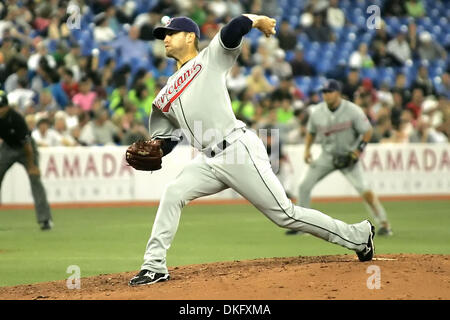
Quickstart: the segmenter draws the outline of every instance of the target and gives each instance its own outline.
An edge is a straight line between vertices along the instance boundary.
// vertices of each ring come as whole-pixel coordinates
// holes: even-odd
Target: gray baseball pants
[[[175,236],[178,226],[182,209],[188,202],[200,197],[213,194],[228,188],[232,188],[248,200],[269,219],[280,227],[296,230],[311,234],[322,239],[342,246],[351,250],[360,251],[366,247],[371,229],[371,224],[367,220],[354,224],[349,224],[333,218],[319,211],[294,205],[287,196],[283,187],[272,170],[266,150],[262,142],[254,132],[247,130],[240,138],[219,154],[212,158],[206,157],[203,153],[191,161],[173,181],[167,185],[160,202],[144,257],[144,262],[141,268],[160,273],[168,273],[166,262],[166,254]]]
[[[39,176],[28,175],[31,187],[32,195],[34,200],[37,222],[40,223],[52,218],[50,208],[48,203],[45,189]],[[0,189],[5,174],[10,167],[16,162],[21,163],[26,169],[26,155],[23,148],[12,148],[5,143],[0,144]],[[34,154],[35,164],[38,165],[38,160],[39,154],[35,143],[32,141],[33,152]]]

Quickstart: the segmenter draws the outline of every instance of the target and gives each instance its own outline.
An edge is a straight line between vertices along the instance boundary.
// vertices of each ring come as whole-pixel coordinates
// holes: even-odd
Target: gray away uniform
[[[225,48],[221,41],[219,32],[205,49],[184,65],[168,79],[167,85],[162,89],[154,101],[149,126],[152,138],[169,138],[178,139],[181,129],[192,145],[202,152],[185,167],[175,180],[166,186],[157,212],[144,257],[144,262],[141,268],[160,273],[168,273],[166,262],[166,254],[173,240],[178,227],[182,208],[191,201],[197,198],[213,194],[228,188],[232,188],[249,201],[269,219],[281,227],[307,232],[327,241],[358,251],[365,250],[372,226],[366,221],[351,225],[332,218],[318,211],[293,205],[287,197],[281,184],[272,171],[268,156],[264,145],[255,133],[245,128],[245,124],[235,118],[226,86],[226,75],[237,59],[241,46],[233,49]],[[226,148],[222,148],[224,139]]]
[[[307,127],[308,132],[315,136],[322,146],[322,152],[318,159],[312,162],[299,188],[299,205],[303,207],[310,207],[310,197],[312,189],[319,181],[332,172],[336,170],[333,165],[333,155],[344,155],[356,150],[363,134],[372,128],[368,119],[361,108],[348,100],[342,99],[340,105],[336,111],[330,111],[325,102],[320,103],[312,110]],[[365,178],[359,161],[355,165],[339,170],[360,194],[371,190]],[[387,220],[384,210],[377,201],[378,216],[371,211],[373,216],[378,222]]]

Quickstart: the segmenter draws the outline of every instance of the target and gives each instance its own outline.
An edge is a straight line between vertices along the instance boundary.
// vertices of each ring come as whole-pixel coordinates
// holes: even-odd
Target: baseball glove
[[[163,152],[161,148],[163,141],[161,140],[149,140],[145,141],[137,141],[127,148],[126,155],[126,159],[129,165],[137,170],[148,171],[153,171],[161,169],[162,165],[162,160]]]
[[[354,153],[352,152],[346,155],[337,155],[333,156],[333,164],[336,170],[337,169],[341,169],[352,166],[358,161],[358,159]]]

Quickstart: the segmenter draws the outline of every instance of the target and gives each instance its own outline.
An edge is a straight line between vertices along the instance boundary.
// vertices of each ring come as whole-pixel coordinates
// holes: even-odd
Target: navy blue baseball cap
[[[322,93],[332,92],[336,91],[341,92],[341,87],[340,83],[336,80],[332,79],[330,79],[326,81],[322,87],[321,90]]]
[[[195,33],[196,37],[200,40],[200,30],[198,25],[191,19],[187,17],[174,17],[176,18],[171,18],[168,22],[165,27],[158,27],[153,30],[153,36],[157,39],[164,40],[167,31],[169,30],[178,31],[191,32]]]

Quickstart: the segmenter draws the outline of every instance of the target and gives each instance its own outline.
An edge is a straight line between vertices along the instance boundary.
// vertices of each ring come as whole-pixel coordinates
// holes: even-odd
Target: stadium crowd
[[[309,0],[301,1],[279,0],[193,0],[127,1],[113,0],[71,1],[5,0],[0,5],[0,89],[7,92],[9,103],[25,116],[34,138],[39,146],[129,145],[138,139],[149,137],[147,127],[152,101],[174,70],[174,61],[165,58],[163,42],[153,39],[152,32],[164,16],[187,15],[201,27],[200,50],[206,46],[223,24],[239,14],[248,12],[276,17],[278,21],[276,37],[266,38],[256,30],[252,30],[243,41],[241,54],[226,79],[235,114],[253,128],[279,128],[282,143],[302,143],[310,110],[321,100],[320,85],[326,77],[341,80],[343,96],[362,107],[374,127],[373,143],[448,142],[450,135],[449,25],[447,19],[450,7],[446,1],[407,0],[373,1],[346,0]],[[375,2],[381,7],[381,18],[374,29],[367,26],[366,7]]]

